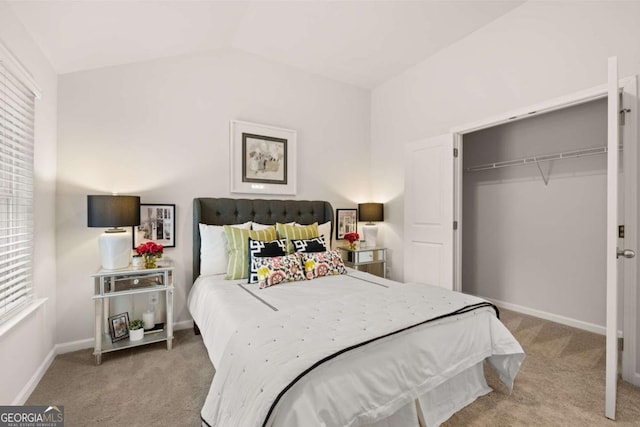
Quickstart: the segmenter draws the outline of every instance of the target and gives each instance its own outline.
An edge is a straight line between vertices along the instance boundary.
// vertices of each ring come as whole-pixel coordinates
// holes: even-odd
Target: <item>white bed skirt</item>
[[[470,404],[478,398],[493,391],[486,383],[482,361],[421,396],[413,402],[404,406],[388,418],[362,427],[438,427],[455,413]]]

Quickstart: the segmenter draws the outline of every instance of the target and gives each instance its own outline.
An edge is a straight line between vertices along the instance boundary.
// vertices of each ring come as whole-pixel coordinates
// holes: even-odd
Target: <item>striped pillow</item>
[[[278,234],[278,238],[287,240],[287,253],[289,254],[295,251],[291,240],[308,239],[319,237],[318,223],[317,222],[310,225],[302,226],[298,226],[276,223],[276,229]]]
[[[248,277],[249,262],[248,251],[248,240],[270,241],[276,239],[276,231],[275,227],[271,227],[261,230],[247,230],[225,225],[224,229],[228,244],[229,260],[227,270],[226,279],[242,279]]]

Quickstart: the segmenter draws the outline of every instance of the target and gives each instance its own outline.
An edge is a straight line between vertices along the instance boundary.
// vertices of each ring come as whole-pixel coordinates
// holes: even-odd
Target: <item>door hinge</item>
[[[454,148],[453,151],[454,158],[457,158],[458,156],[458,148]]]
[[[624,338],[622,337],[620,338],[618,338],[618,350],[619,352],[623,352],[624,350]]]
[[[453,230],[457,230],[458,228],[458,223],[459,222],[455,221],[453,223]]]

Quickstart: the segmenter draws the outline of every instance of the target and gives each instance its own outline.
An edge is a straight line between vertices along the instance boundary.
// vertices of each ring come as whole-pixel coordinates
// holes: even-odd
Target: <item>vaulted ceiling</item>
[[[57,72],[61,74],[164,57],[228,48],[235,48],[310,72],[368,89],[376,86],[452,44],[520,5],[522,1],[271,1],[191,1],[185,0],[143,1],[42,0],[38,1],[9,1],[10,5]]]

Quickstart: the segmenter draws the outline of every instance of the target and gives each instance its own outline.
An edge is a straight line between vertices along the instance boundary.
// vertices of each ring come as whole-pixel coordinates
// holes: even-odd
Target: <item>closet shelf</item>
[[[523,158],[521,159],[498,162],[478,165],[469,167],[464,169],[467,172],[472,172],[493,169],[530,164],[537,164],[541,162],[546,162],[556,160],[572,158],[582,157],[607,153],[608,149],[605,145],[604,147],[591,148],[587,149],[563,152],[544,155]],[[619,146],[618,150],[622,151],[622,146]]]

